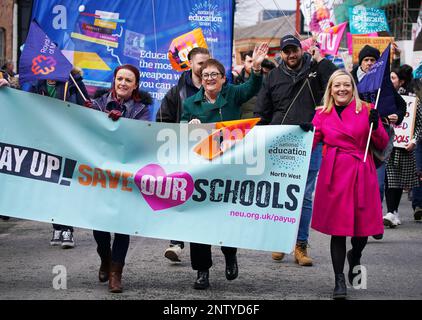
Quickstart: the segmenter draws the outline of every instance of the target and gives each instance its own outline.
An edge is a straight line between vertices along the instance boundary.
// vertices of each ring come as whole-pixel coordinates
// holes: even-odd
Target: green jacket
[[[202,86],[198,93],[185,100],[183,107],[183,112],[181,122],[188,122],[193,119],[197,118],[203,123],[219,122],[222,121],[237,120],[241,118],[241,105],[257,94],[261,87],[262,81],[262,75],[255,75],[253,71],[248,81],[240,85],[236,85],[228,84],[224,85],[214,104],[204,101],[204,90]]]

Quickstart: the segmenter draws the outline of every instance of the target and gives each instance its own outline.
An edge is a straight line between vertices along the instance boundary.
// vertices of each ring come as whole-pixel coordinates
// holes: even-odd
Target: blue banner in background
[[[119,65],[128,63],[137,66],[141,73],[141,89],[150,93],[154,100],[154,115],[158,108],[161,100],[169,89],[176,84],[181,74],[173,70],[167,55],[172,39],[197,28],[201,28],[212,56],[222,62],[226,68],[227,74],[231,73],[232,58],[233,0],[192,0],[178,1],[156,0],[143,0],[133,1],[125,0],[105,1],[83,0],[35,0],[33,6],[33,16],[51,39],[56,43],[73,65],[84,69],[84,81],[92,95],[96,87],[111,87],[112,72]]]

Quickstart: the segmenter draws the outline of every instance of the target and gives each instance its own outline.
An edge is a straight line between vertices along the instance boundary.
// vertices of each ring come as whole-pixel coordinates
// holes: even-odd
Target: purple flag
[[[19,81],[21,85],[26,82],[42,79],[46,79],[60,81],[67,81],[72,67],[72,65],[61,52],[55,43],[48,37],[35,20],[32,20],[29,31],[19,63]]]
[[[384,51],[379,59],[365,75],[361,81],[357,84],[359,95],[362,100],[375,104],[378,90],[381,88],[380,95],[377,108],[381,116],[384,117],[391,114],[396,113],[397,108],[395,103],[394,94],[394,88],[391,81],[390,74],[390,57],[391,43]]]

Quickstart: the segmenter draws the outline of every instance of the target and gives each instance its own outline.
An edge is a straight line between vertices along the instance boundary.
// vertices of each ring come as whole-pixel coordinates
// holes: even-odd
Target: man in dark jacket
[[[193,49],[188,53],[188,58],[191,68],[190,70],[183,72],[177,84],[170,89],[162,100],[161,105],[156,115],[156,121],[158,122],[179,123],[183,110],[183,103],[185,99],[197,93],[201,86],[201,78],[200,69],[203,63],[210,58],[210,54],[207,48],[198,47]]]
[[[301,125],[305,129],[311,127],[306,125],[312,121],[316,107],[320,104],[330,76],[336,69],[335,65],[321,56],[317,47],[309,49],[312,54],[303,52],[300,41],[292,35],[286,35],[280,40],[281,58],[281,64],[269,73],[258,96],[257,103],[255,107],[255,117],[261,117],[260,124],[278,125],[282,124]],[[312,194],[315,187],[315,183],[321,160],[321,146],[319,145],[312,154],[305,192],[295,252],[295,262],[303,266],[311,266],[313,262],[307,253],[307,248],[312,210]],[[274,260],[282,260],[285,253],[274,252],[272,256]]]
[[[156,115],[156,122],[179,123],[183,112],[183,102],[188,98],[196,94],[200,90],[202,80],[200,71],[202,64],[210,58],[210,54],[207,48],[196,47],[189,52],[188,57],[191,69],[182,73],[177,85],[173,86],[167,93],[163,99],[160,107]],[[184,246],[184,242],[181,241],[171,240],[169,248],[166,249],[164,256],[174,262],[180,262],[180,255]]]

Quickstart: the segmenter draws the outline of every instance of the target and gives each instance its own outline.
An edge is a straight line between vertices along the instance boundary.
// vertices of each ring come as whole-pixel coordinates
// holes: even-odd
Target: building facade
[[[19,47],[24,43],[28,31],[32,7],[32,0],[1,0],[0,3],[0,67],[8,60],[12,60],[16,67],[20,52]]]

